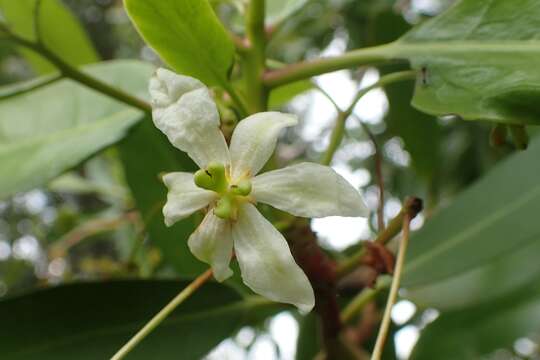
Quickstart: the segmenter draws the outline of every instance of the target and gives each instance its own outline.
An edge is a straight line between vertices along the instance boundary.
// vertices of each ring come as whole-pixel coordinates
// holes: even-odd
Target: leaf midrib
[[[432,258],[450,250],[454,247],[462,243],[479,232],[496,222],[529,203],[536,200],[540,193],[540,183],[529,192],[524,194],[520,197],[516,198],[516,200],[508,203],[497,211],[491,213],[486,217],[484,219],[477,222],[463,231],[450,238],[439,247],[431,248],[432,250],[425,252],[417,257],[407,265],[405,271],[410,272],[427,262],[429,262]],[[419,284],[410,284],[414,286]]]
[[[422,55],[444,54],[451,55],[460,55],[466,52],[470,54],[479,53],[515,54],[518,53],[540,53],[540,40],[505,40],[489,41],[467,40],[448,40],[426,41],[419,41],[409,42],[405,40],[401,40],[389,44],[381,49],[390,57],[403,58],[413,58]]]

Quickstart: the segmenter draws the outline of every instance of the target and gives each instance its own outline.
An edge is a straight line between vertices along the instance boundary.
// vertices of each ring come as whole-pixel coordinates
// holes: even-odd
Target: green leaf
[[[540,112],[537,105],[540,100],[540,72],[536,66],[540,51],[540,40],[538,34],[540,23],[540,2],[533,0],[493,0],[489,1],[461,0],[441,15],[418,26],[398,41],[390,45],[391,51],[396,57],[409,59],[413,67],[420,72],[413,101],[413,105],[422,111],[436,115],[454,114],[468,120],[487,120],[496,122],[516,124],[540,124]]]
[[[196,275],[208,267],[193,256],[187,245],[187,240],[196,227],[195,219],[191,217],[178,222],[172,227],[165,226],[162,210],[167,197],[167,190],[161,179],[160,174],[176,171],[195,171],[195,166],[186,154],[174,148],[168,141],[164,135],[156,129],[148,118],[135,127],[131,133],[118,146],[127,181],[150,234],[150,240],[159,247],[165,260],[174,266],[178,273],[184,275]],[[145,149],[153,149],[146,152]]]
[[[40,0],[0,0],[0,10],[13,31],[29,40],[37,40],[35,30],[39,30],[40,36],[44,45],[67,62],[73,65],[82,65],[96,62],[100,59],[84,30],[70,11],[59,0],[42,0],[39,11],[38,24],[34,25],[36,5]],[[55,70],[54,66],[32,51],[20,48],[20,52],[29,62],[35,71],[39,73],[49,73]]]
[[[271,0],[265,2],[266,10],[266,17],[265,21],[266,25],[279,23],[300,9],[305,6],[308,0]]]
[[[43,184],[97,152],[121,139],[129,128],[142,118],[141,112],[126,108],[123,104],[69,80],[61,80],[29,93],[8,99],[0,102],[0,168],[11,176],[0,176],[0,198]],[[140,96],[146,93],[147,83],[152,71],[151,66],[136,61],[118,61],[87,66],[83,69],[100,79]]]
[[[0,315],[2,322],[0,333],[3,360],[34,359],[78,359],[83,360],[108,359],[181,290],[188,285],[189,281],[139,280],[71,284],[39,291],[23,296],[0,301]],[[171,359],[176,358],[199,359],[225,338],[231,335],[240,323],[245,312],[258,304],[252,301],[244,300],[232,289],[215,283],[207,283],[176,309],[159,327],[139,344],[127,358],[132,359]]]
[[[485,176],[459,195],[450,206],[441,210],[426,223],[412,238],[405,271],[403,285],[411,289],[430,285],[485,265],[509,254],[540,239],[540,223],[537,219],[540,208],[540,168],[537,161],[540,156],[540,141],[536,138],[528,151],[514,154],[499,164]]]
[[[540,279],[540,263],[537,258],[540,251],[540,234],[535,240],[524,246],[507,252],[472,269],[446,279],[421,286],[408,289],[406,296],[417,304],[423,307],[433,307],[444,311],[462,308],[489,302],[502,297],[508,296],[527,285]]]
[[[213,11],[208,1],[194,0],[126,0],[125,4],[128,14],[146,42],[161,56],[163,60],[177,72],[197,78],[210,86],[226,84],[229,71],[233,63],[234,53],[234,45]]]
[[[302,80],[285,85],[272,90],[269,97],[269,102],[268,107],[271,109],[279,109],[285,105],[295,97],[305,92],[314,88],[314,86],[311,81],[307,80]]]
[[[540,311],[540,283],[536,281],[522,289],[519,293],[494,302],[481,304],[477,306],[442,314],[437,320],[422,330],[420,338],[411,355],[411,360],[452,360],[456,359],[465,360],[476,360],[488,355],[498,349],[504,348],[511,349],[514,341],[521,337],[527,336],[538,331],[540,327],[535,319]],[[496,278],[491,280],[496,283]]]

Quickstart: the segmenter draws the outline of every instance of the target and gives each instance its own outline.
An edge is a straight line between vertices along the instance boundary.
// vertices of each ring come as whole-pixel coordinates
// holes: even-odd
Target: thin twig
[[[375,170],[376,180],[377,185],[379,190],[379,195],[377,212],[377,216],[378,232],[383,232],[385,227],[384,216],[384,180],[382,172],[382,168],[383,158],[379,147],[376,139],[374,135],[366,124],[357,116],[355,116],[358,120],[363,129],[366,133],[370,139],[374,147]]]
[[[374,242],[383,245],[387,244],[395,236],[402,230],[403,221],[407,213],[412,220],[422,209],[423,205],[421,199],[412,197],[406,200],[401,210],[388,224],[384,231],[380,232],[373,241]],[[338,264],[336,271],[337,279],[342,278],[358,267],[360,261],[366,253],[366,248],[364,246],[354,254]]]
[[[342,322],[345,323],[349,321],[365,307],[369,303],[382,291],[386,289],[390,286],[391,282],[388,277],[381,277],[377,283],[374,288],[365,288],[348,304],[342,312],[341,315]]]
[[[0,22],[0,29],[8,35],[7,39],[19,45],[35,52],[45,58],[59,70],[61,74],[88,87],[133,107],[137,108],[147,113],[151,113],[151,108],[150,104],[116,87],[110,85],[81,71],[65,61],[60,57],[42,44],[24,38],[14,33],[4,24]]]
[[[112,360],[118,360],[122,359],[160,324],[182,303],[207,281],[211,278],[213,270],[209,269],[195,279],[186,287],[170,302],[161,310],[133,337],[110,359]]]
[[[320,162],[324,165],[329,165],[332,161],[334,155],[342,141],[344,134],[346,120],[353,112],[356,105],[361,98],[373,89],[386,86],[386,85],[397,82],[414,79],[417,76],[415,71],[409,70],[411,71],[404,71],[392,73],[381,77],[377,82],[358,91],[355,97],[347,109],[338,113],[335,126],[332,132],[330,142],[326,151],[323,155]]]
[[[95,219],[84,223],[73,229],[63,236],[52,245],[49,251],[49,258],[56,258],[65,256],[71,248],[75,246],[85,239],[98,234],[114,230],[126,223],[132,223],[136,224],[138,220],[138,213],[134,211],[120,215],[119,217],[102,219]]]
[[[371,360],[380,360],[381,358],[385,342],[387,337],[391,319],[391,310],[396,301],[400,284],[403,267],[405,260],[405,256],[409,240],[409,231],[411,216],[408,212],[403,219],[403,228],[399,251],[392,283],[390,290],[383,317],[378,334],[374,349],[372,355]]]

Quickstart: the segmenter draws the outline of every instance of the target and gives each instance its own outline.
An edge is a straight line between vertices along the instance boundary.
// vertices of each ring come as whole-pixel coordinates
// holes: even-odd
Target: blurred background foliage
[[[164,227],[160,212],[165,198],[165,190],[158,180],[157,173],[193,166],[187,158],[170,147],[147,120],[135,126],[119,144],[102,151],[43,186],[2,199],[0,203],[0,298],[7,299],[33,289],[81,280],[109,280],[130,278],[188,278],[201,272],[206,267],[191,256],[183,242],[200,218],[191,218],[170,229]],[[335,161],[352,173],[366,174],[360,185],[371,207],[377,205],[376,152],[366,128],[372,133],[380,153],[387,203],[384,215],[390,219],[399,209],[399,200],[413,194],[426,200],[427,208],[417,226],[450,203],[496,164],[514,152],[512,144],[496,148],[489,146],[490,125],[482,122],[468,122],[450,117],[437,118],[418,112],[409,105],[413,90],[412,82],[390,85],[382,94],[381,119],[350,118],[345,139]],[[277,6],[273,37],[268,49],[271,64],[290,63],[326,54],[385,43],[397,39],[421,20],[437,15],[453,1],[362,0],[311,0],[301,2],[286,22],[278,13],[284,6]],[[87,49],[88,58],[80,63],[92,63],[98,60],[137,59],[159,65],[159,58],[139,37],[124,11],[122,0],[62,0],[63,4],[74,14],[89,37],[95,53]],[[302,124],[302,130],[287,132],[279,149],[280,160],[285,162],[298,156],[317,161],[325,145],[334,122],[332,111],[325,113],[326,119],[319,119],[308,111],[319,102],[328,102],[316,88],[321,84],[304,81],[281,89],[271,96],[271,104],[313,119]],[[429,302],[437,292],[424,288],[414,290],[411,297],[418,299],[416,315],[394,326],[393,334],[412,325],[417,331],[434,319],[432,305],[449,306],[450,314],[444,313],[430,336],[447,338],[449,331],[457,332],[470,320],[455,304],[445,304],[440,298]],[[256,316],[241,316],[230,320],[232,327],[219,330],[217,334],[193,352],[194,359],[229,335],[238,348],[250,349],[260,337],[274,341],[267,334],[270,318],[284,309],[276,307]],[[32,78],[51,70],[34,62],[6,41],[0,41],[0,83],[6,85]],[[242,28],[236,0],[212,0],[214,8],[231,32],[241,34]],[[298,359],[310,359],[316,352],[313,317],[301,318]],[[364,68],[344,72],[349,81],[359,86],[368,74],[380,75],[406,68],[406,64],[391,64],[376,70]],[[487,347],[494,358],[517,358],[528,343],[515,350],[504,340],[504,350],[495,351],[499,346]],[[236,300],[237,293],[247,293],[236,277],[228,282],[237,292],[223,295],[224,302]],[[428,342],[420,347],[418,359],[428,359],[433,353]],[[377,224],[373,215],[362,239],[370,238]],[[163,301],[175,292],[167,282],[160,297]],[[111,301],[121,301],[105,289],[94,289],[106,299],[111,296]],[[331,241],[322,240],[329,253],[338,253]],[[157,288],[139,290],[153,297]],[[342,104],[341,94],[330,94],[338,104]],[[3,0],[0,9],[5,10],[13,0]],[[449,350],[450,356],[462,343],[457,341]],[[83,52],[86,45],[80,44],[81,49],[71,48],[72,53]],[[64,102],[65,93],[52,101]],[[157,308],[140,315],[147,318]],[[396,358],[391,348],[387,359]],[[88,306],[98,306],[99,302],[89,301]],[[522,352],[523,359],[534,355]],[[6,322],[15,326],[17,318]],[[489,313],[489,307],[476,305]],[[448,328],[439,324],[447,321]]]

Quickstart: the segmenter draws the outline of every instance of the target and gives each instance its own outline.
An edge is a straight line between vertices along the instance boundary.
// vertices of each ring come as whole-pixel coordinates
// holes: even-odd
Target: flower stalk
[[[127,355],[145,338],[158,326],[181,304],[188,298],[207,281],[211,278],[213,270],[209,269],[195,279],[161,310],[114,355],[110,360],[121,360]]]

